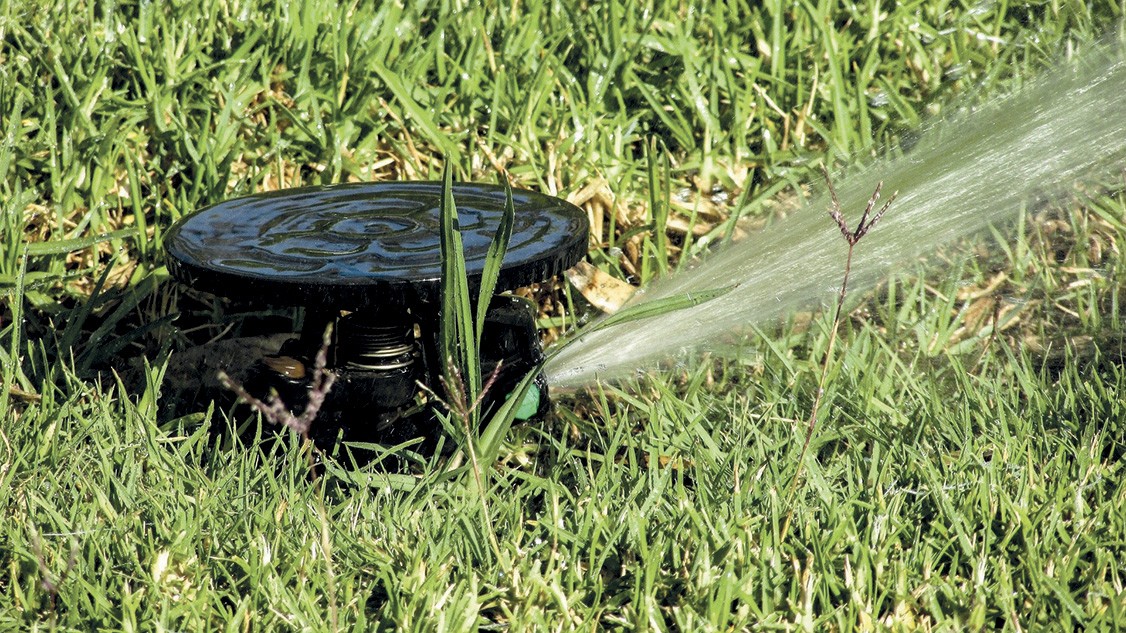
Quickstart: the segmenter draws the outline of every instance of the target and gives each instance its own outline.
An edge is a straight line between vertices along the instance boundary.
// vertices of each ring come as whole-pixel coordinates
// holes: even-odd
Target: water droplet
[[[946,80],[953,81],[961,78],[969,68],[966,64],[956,64],[947,69],[943,75]]]

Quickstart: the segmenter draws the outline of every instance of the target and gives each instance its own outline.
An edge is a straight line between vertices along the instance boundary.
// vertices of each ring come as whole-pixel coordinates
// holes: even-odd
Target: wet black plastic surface
[[[254,296],[279,305],[331,306],[335,309],[358,309],[437,300],[441,279],[439,207],[442,185],[437,182],[356,183],[279,191],[230,200],[203,209],[173,225],[165,238],[170,270],[178,279],[199,289],[227,296]],[[498,281],[498,292],[546,280],[577,263],[586,253],[588,222],[583,210],[554,197],[523,190],[513,190],[515,219],[510,243]],[[504,211],[504,191],[500,186],[462,183],[453,186],[471,285],[479,280],[488,248]]]

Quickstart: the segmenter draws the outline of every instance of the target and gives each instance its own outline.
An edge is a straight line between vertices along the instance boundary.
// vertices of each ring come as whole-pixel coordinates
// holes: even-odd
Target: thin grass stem
[[[838,335],[856,245],[878,223],[897,196],[897,192],[890,197],[874,216],[869,218],[879,199],[883,183],[878,183],[865,208],[855,229],[850,230],[841,210],[838,196],[827,168],[822,164],[822,170],[831,198],[831,204],[828,214],[836,224],[848,246],[842,279],[832,320],[827,348],[821,362],[818,383],[807,424],[805,436],[799,457],[797,468],[788,488],[785,503],[788,509],[780,533],[780,540],[784,541],[789,531],[794,513],[793,499],[803,474],[809,447],[818,422],[818,416],[823,400],[829,369]]]

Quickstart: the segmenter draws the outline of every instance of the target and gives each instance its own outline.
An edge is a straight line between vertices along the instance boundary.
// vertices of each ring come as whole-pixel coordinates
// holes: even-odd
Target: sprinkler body
[[[349,184],[290,190],[229,200],[202,210],[176,223],[165,238],[170,270],[179,281],[214,294],[257,298],[270,305],[305,307],[302,332],[285,342],[277,354],[265,357],[252,368],[244,386],[259,399],[275,392],[291,410],[301,411],[308,400],[315,358],[328,325],[334,326],[325,365],[336,377],[310,433],[321,445],[330,445],[339,439],[386,444],[436,436],[435,400],[427,391],[441,395],[444,360],[439,358],[441,265],[439,240],[441,185],[435,182]],[[486,410],[495,408],[544,357],[535,323],[537,307],[528,300],[504,292],[550,279],[585,256],[588,228],[585,212],[559,199],[519,189],[512,194],[516,213],[510,243],[498,276],[497,293],[487,307],[480,347],[482,373],[487,377],[500,364],[496,380],[480,405]],[[476,296],[487,250],[503,214],[505,199],[502,187],[457,183],[452,191],[458,210],[471,296]],[[548,408],[546,383],[539,374],[534,390],[519,407],[519,418],[542,416]]]

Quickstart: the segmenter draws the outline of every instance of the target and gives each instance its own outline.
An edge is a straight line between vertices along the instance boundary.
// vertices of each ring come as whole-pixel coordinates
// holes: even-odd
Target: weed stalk
[[[325,330],[320,347],[315,356],[313,377],[304,411],[299,415],[294,415],[276,393],[269,396],[263,401],[253,396],[240,384],[224,372],[220,371],[218,376],[221,383],[265,417],[270,423],[288,428],[297,433],[302,439],[302,449],[306,456],[310,481],[317,481],[316,457],[319,451],[309,435],[311,427],[335,381],[335,374],[326,368],[328,351],[331,345],[333,326],[330,322]],[[330,624],[333,630],[338,630],[338,611],[331,539],[328,527],[328,517],[324,498],[325,490],[323,486],[315,492],[320,522],[320,544],[326,567],[326,588],[328,592]]]
[[[822,171],[831,196],[831,205],[828,213],[837,225],[848,246],[843,275],[831,326],[828,344],[822,362],[818,384],[807,425],[806,432],[796,471],[787,492],[786,505],[789,508],[781,530],[781,540],[785,539],[793,517],[794,509],[792,504],[796,489],[804,472],[805,461],[811,440],[817,425],[819,411],[823,399],[829,368],[838,334],[855,248],[862,238],[878,223],[895,199],[898,192],[893,193],[880,209],[872,216],[872,212],[879,199],[883,183],[878,183],[855,229],[850,229],[842,213],[840,203],[827,168],[822,164]]]
[[[330,322],[324,333],[321,346],[315,356],[313,377],[305,409],[300,415],[294,415],[278,395],[273,393],[263,401],[250,394],[243,386],[221,370],[218,375],[221,384],[262,414],[270,423],[291,429],[302,438],[302,443],[308,459],[310,478],[316,481],[315,457],[317,449],[309,434],[311,426],[331,389],[336,376],[326,368],[328,350],[331,344],[333,326]]]

